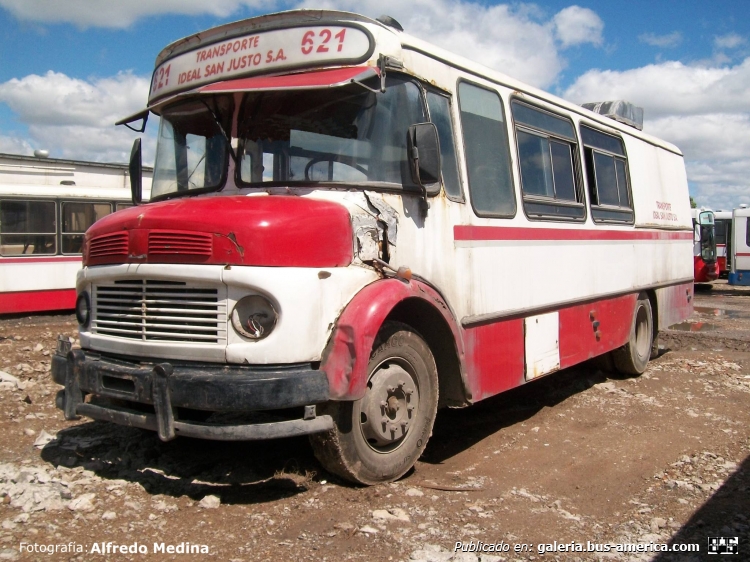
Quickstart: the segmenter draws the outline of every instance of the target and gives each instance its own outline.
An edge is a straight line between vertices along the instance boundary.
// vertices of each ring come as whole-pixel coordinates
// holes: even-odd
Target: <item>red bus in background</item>
[[[710,210],[700,209],[692,209],[692,216],[694,231],[694,279],[695,283],[707,283],[716,280],[719,276],[719,263],[717,259],[717,247],[715,229],[715,219],[714,212]]]
[[[717,260],[719,267],[719,276],[723,278],[727,277],[731,269],[732,239],[733,214],[731,210],[729,211],[718,210],[714,212],[715,224],[715,234],[717,250]]]

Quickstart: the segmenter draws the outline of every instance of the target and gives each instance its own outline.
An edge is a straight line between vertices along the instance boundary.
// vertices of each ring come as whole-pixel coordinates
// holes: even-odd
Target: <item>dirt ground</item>
[[[0,405],[0,560],[369,560],[489,561],[508,560],[708,560],[708,537],[739,537],[739,559],[750,559],[750,290],[718,281],[711,291],[696,291],[696,312],[689,322],[661,334],[661,354],[639,378],[622,378],[587,364],[558,373],[464,410],[441,410],[426,452],[414,470],[397,483],[366,488],[351,486],[332,477],[319,467],[305,438],[252,443],[217,443],[181,438],[165,444],[146,431],[89,421],[67,422],[53,404],[58,386],[50,381],[49,366],[58,332],[75,336],[75,320],[67,315],[0,319]],[[653,545],[699,544],[700,553],[616,552],[616,545]],[[599,552],[560,552],[562,548],[600,548]],[[480,543],[493,552],[468,552]],[[559,550],[540,554],[540,543]],[[469,546],[454,553],[456,541]]]

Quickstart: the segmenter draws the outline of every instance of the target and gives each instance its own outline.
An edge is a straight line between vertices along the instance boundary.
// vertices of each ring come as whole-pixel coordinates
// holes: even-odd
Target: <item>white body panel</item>
[[[91,286],[126,279],[144,279],[162,281],[185,281],[189,287],[219,287],[221,335],[219,344],[210,344],[142,341],[121,337],[97,335],[95,322],[90,330],[81,330],[80,335],[82,347],[107,352],[185,360],[196,360],[245,364],[275,364],[319,361],[323,350],[333,327],[333,321],[353,296],[366,285],[378,278],[376,274],[368,269],[357,267],[324,269],[325,275],[319,275],[322,270],[317,268],[232,267],[197,265],[150,264],[134,265],[93,266],[78,273],[77,291],[91,291]],[[269,295],[273,300],[280,317],[276,327],[266,339],[249,342],[235,332],[228,317],[237,301],[248,294]],[[95,308],[91,313],[95,319],[98,313]]]
[[[524,322],[525,356],[525,377],[527,381],[560,369],[559,330],[559,312],[552,312],[546,314],[527,317]]]
[[[0,260],[0,292],[7,293],[33,291],[50,291],[74,288],[77,271],[81,268],[81,258],[58,258],[52,257],[47,260],[39,261],[33,259],[25,260],[20,259],[14,260],[10,263]]]

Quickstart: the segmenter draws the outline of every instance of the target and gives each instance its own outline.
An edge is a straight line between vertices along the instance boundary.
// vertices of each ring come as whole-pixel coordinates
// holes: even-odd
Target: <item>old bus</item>
[[[720,271],[717,255],[717,246],[715,230],[715,216],[713,211],[703,208],[699,209],[691,209],[691,213],[694,232],[694,245],[693,249],[694,263],[694,282],[699,283],[707,283],[715,280],[719,277]]]
[[[717,261],[719,265],[719,273],[720,277],[727,277],[731,269],[732,239],[732,211],[718,210],[714,212],[715,222],[715,232],[717,251]]]
[[[693,310],[692,230],[685,167],[679,149],[616,119],[597,114],[405,34],[397,22],[334,11],[291,11],[228,24],[174,42],[157,56],[147,109],[122,121],[141,131],[149,112],[161,116],[150,201],[97,222],[85,235],[84,265],[77,278],[80,349],[71,349],[62,338],[53,365],[53,379],[64,386],[56,402],[70,420],[79,415],[155,430],[164,441],[181,435],[211,439],[246,440],[309,434],[316,456],[328,470],[352,481],[368,484],[400,478],[415,463],[428,441],[439,406],[463,407],[597,356],[610,354],[620,372],[643,373],[660,329],[687,318]],[[136,139],[132,162],[136,181],[140,157]],[[138,182],[133,182],[134,201],[140,200]]]

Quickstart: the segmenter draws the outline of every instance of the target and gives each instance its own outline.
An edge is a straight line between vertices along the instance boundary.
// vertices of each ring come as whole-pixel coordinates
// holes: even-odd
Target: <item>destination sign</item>
[[[358,28],[341,26],[308,26],[303,27],[262,32],[212,44],[179,55],[166,61],[157,67],[153,76],[149,98],[149,103],[166,95],[208,84],[255,73],[318,65],[329,62],[353,63],[360,62],[371,52],[371,40],[367,33]]]

